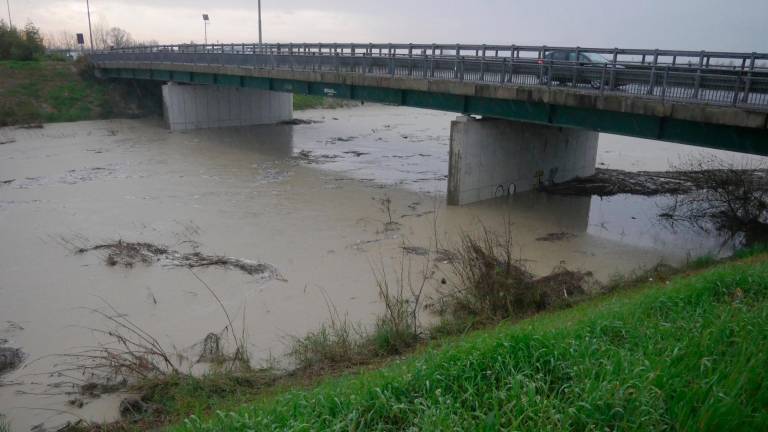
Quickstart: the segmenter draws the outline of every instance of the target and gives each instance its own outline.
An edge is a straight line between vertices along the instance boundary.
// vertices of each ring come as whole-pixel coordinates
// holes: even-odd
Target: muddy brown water
[[[453,114],[404,108],[367,105],[358,108],[296,112],[297,117],[319,121],[315,123],[169,133],[158,120],[119,120],[53,124],[40,129],[0,129],[0,195],[0,338],[28,353],[26,365],[0,378],[0,412],[8,416],[14,430],[25,431],[41,423],[48,428],[79,416],[98,421],[115,419],[120,395],[103,396],[78,409],[65,403],[70,397],[48,386],[62,377],[49,376],[57,360],[46,356],[96,344],[100,336],[86,328],[105,328],[108,324],[85,308],[103,307],[103,298],[174,350],[187,353],[211,331],[220,331],[227,323],[216,302],[188,269],[163,265],[106,266],[103,253],[73,253],[73,245],[84,247],[117,240],[157,243],[182,252],[196,251],[273,265],[282,278],[257,277],[225,267],[198,268],[195,273],[213,287],[237,323],[245,322],[250,350],[256,362],[285,353],[287,336],[309,332],[328,316],[326,297],[351,319],[370,323],[381,310],[371,266],[382,262],[389,269],[399,262],[403,241],[414,247],[430,247],[436,229],[445,245],[455,240],[459,232],[477,230],[481,224],[500,230],[508,218],[519,253],[533,271],[545,275],[556,265],[593,271],[600,280],[663,260],[675,264],[704,253],[727,253],[729,245],[718,237],[683,228],[672,230],[660,225],[655,217],[665,198],[618,196],[609,198],[567,197],[530,193],[458,208],[443,205],[448,161],[448,126]],[[682,157],[702,151],[692,147],[602,135],[598,159],[601,167],[635,170],[662,170]],[[392,219],[400,224],[397,231],[383,229],[388,219],[378,204],[385,195],[391,198]]]

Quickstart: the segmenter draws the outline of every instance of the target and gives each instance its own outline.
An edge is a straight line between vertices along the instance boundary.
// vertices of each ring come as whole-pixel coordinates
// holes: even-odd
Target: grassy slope
[[[81,80],[71,63],[42,61],[36,62],[0,61],[0,126],[29,123],[71,121],[102,118],[108,108],[108,99],[104,87],[95,82]]]
[[[431,350],[378,371],[332,380],[312,390],[296,390],[202,421],[194,417],[175,430],[211,431],[216,430],[500,430],[766,430],[768,423],[768,259],[765,255],[742,262],[720,265],[703,273],[598,299],[566,311],[542,315],[519,324],[471,334],[440,349]]]

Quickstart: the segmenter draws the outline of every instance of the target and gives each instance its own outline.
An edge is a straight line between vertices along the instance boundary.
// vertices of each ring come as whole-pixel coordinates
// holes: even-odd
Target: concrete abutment
[[[592,175],[595,170],[599,132],[490,118],[476,119],[466,116],[461,116],[451,123],[448,186],[447,200],[449,205],[462,205],[535,189],[538,185],[562,182],[573,178]]]
[[[164,117],[169,129],[174,130],[270,124],[291,120],[293,116],[293,94],[254,89],[213,85],[184,85],[169,83],[162,86]]]

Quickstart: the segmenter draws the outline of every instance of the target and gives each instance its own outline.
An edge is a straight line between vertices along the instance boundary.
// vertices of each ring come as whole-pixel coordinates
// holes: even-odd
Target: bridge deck
[[[111,76],[161,79],[188,82],[228,84],[378,101],[591,129],[768,155],[768,54],[674,51],[462,45],[285,44],[263,45],[229,44],[225,45],[168,45],[107,51],[93,54],[92,59],[99,68],[112,69]],[[577,53],[599,52],[610,56],[610,61],[601,65],[544,59],[544,53],[557,49]],[[310,83],[326,84],[319,89]]]

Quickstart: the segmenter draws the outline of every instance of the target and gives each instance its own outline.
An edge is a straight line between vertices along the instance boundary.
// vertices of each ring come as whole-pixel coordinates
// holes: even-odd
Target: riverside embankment
[[[254,276],[225,264],[193,270],[216,291],[236,322],[246,328],[254,365],[284,354],[288,335],[305,335],[328,317],[327,298],[351,320],[369,324],[382,309],[371,264],[397,267],[404,246],[429,247],[436,235],[448,245],[463,231],[476,232],[482,224],[500,232],[509,222],[519,256],[533,273],[546,276],[557,265],[592,271],[600,281],[663,261],[678,265],[702,254],[726,255],[731,247],[728,239],[683,227],[670,228],[658,223],[658,208],[668,198],[621,195],[609,198],[558,196],[535,193],[463,207],[444,207],[449,114],[396,107],[367,105],[353,109],[311,110],[296,115],[311,121],[304,124],[168,133],[157,119],[117,120],[48,124],[36,129],[0,128],[0,215],[0,337],[27,353],[27,363],[1,378],[0,412],[7,414],[15,430],[26,430],[42,422],[47,428],[74,418],[70,413],[96,421],[116,419],[120,397],[102,396],[77,407],[69,404],[71,388],[56,387],[56,359],[49,357],[102,341],[95,330],[109,325],[86,308],[103,308],[102,298],[184,357],[197,359],[199,344],[211,331],[220,332],[227,324],[216,301],[186,266],[176,265],[178,257],[227,257],[267,264],[276,271]],[[600,166],[619,169],[664,170],[681,155],[700,151],[689,147],[602,136],[599,157]],[[121,241],[163,245],[161,256],[129,266],[105,264],[106,252],[77,253],[78,249]],[[389,212],[381,205],[389,198]]]

